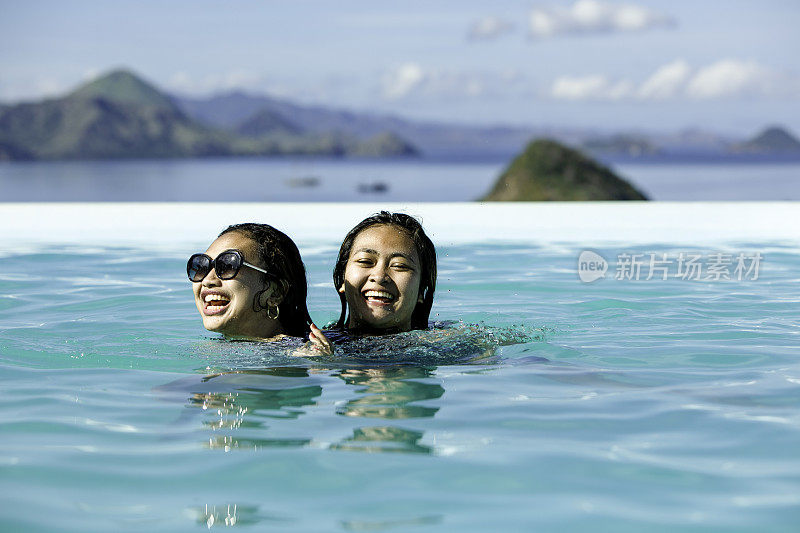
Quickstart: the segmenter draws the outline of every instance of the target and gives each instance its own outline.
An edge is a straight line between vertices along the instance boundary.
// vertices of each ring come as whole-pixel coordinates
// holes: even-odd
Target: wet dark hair
[[[285,281],[288,287],[286,294],[279,305],[279,315],[278,320],[286,334],[301,337],[307,335],[311,321],[306,303],[307,293],[306,271],[297,246],[286,234],[266,224],[244,223],[230,226],[221,232],[219,236],[234,232],[240,233],[256,243],[258,256],[268,272],[264,276],[266,281]],[[253,308],[256,313],[262,310],[259,303],[262,291],[254,298]]]
[[[437,266],[435,246],[425,233],[419,221],[410,215],[382,211],[361,221],[346,235],[340,248],[333,274],[334,287],[338,290],[344,283],[345,269],[350,256],[353,243],[359,233],[370,227],[384,225],[397,227],[406,232],[414,244],[421,263],[421,275],[419,291],[422,301],[418,302],[412,314],[411,321],[411,329],[427,329],[429,316],[433,302],[437,275]],[[345,330],[347,322],[347,306],[344,294],[339,293],[341,304],[341,313],[335,327]]]

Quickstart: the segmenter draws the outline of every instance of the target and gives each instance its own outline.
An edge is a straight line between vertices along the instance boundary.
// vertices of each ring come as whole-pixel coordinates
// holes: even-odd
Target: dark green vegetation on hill
[[[78,159],[187,157],[249,155],[319,155],[373,157],[407,155],[416,155],[416,150],[401,139],[385,134],[369,140],[361,140],[335,133],[306,133],[283,119],[279,127],[255,121],[249,135],[219,129],[205,125],[188,116],[171,98],[127,71],[115,71],[80,87],[64,97],[0,108],[0,159]]]
[[[198,126],[179,111],[173,108],[119,102],[101,97],[67,97],[34,104],[22,104],[9,109],[0,116],[0,142],[40,159],[120,158],[125,157],[171,157],[211,155],[226,155],[231,153],[229,140],[224,134]]]
[[[129,71],[123,70],[116,70],[93,80],[79,87],[68,96],[74,98],[91,99],[95,98],[110,99],[116,102],[168,109],[174,109],[175,107],[170,97],[164,94]]]
[[[492,201],[585,201],[608,200],[647,200],[645,196],[623,179],[617,176],[610,170],[576,151],[551,140],[541,139],[530,143],[521,155],[515,158],[510,165],[498,179],[490,192],[481,200]]]

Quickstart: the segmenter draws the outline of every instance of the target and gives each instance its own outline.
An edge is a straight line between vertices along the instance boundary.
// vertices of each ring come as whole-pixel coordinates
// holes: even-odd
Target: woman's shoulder
[[[348,341],[356,337],[355,335],[344,329],[337,327],[334,322],[324,327],[322,331],[326,338],[331,342],[335,344]]]

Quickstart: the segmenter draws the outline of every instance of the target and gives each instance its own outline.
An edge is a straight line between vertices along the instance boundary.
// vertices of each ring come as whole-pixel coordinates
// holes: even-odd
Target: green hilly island
[[[139,105],[167,108],[174,108],[171,98],[132,73],[126,70],[116,70],[93,80],[77,88],[69,96],[75,98],[100,98],[111,99],[117,102]]]
[[[539,139],[530,143],[521,154],[516,157],[498,179],[489,193],[480,200],[487,201],[588,201],[611,200],[648,200],[643,194],[623,179],[615,175],[612,171],[577,151],[549,139]]]
[[[157,158],[250,155],[311,155],[373,157],[417,155],[417,150],[405,141],[389,133],[362,140],[334,132],[307,133],[282,118],[280,124],[271,123],[263,116],[254,118],[245,131],[226,131],[202,124],[185,114],[170,97],[129,71],[117,70],[92,81],[60,98],[0,107],[0,160],[53,159]],[[259,126],[267,131],[258,131]]]

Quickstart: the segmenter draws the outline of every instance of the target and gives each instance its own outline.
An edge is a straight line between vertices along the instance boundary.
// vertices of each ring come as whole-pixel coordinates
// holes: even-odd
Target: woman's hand
[[[332,343],[327,338],[322,331],[313,323],[310,325],[309,342],[307,345],[308,351],[314,353],[314,355],[332,355],[334,350]]]

